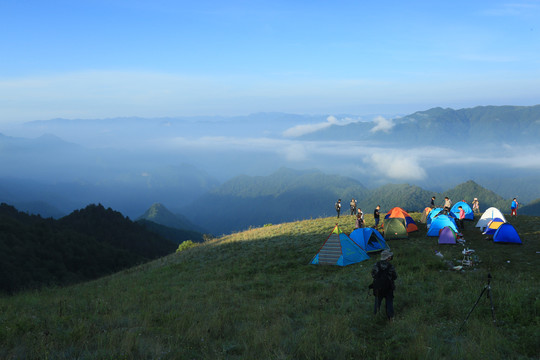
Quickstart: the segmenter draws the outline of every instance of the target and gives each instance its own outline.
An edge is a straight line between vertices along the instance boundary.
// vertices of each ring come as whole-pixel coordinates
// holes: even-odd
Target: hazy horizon
[[[349,0],[333,3],[305,1],[248,3],[239,1],[172,2],[167,0],[147,1],[34,1],[3,4],[0,16],[3,26],[3,56],[0,62],[0,125],[56,118],[172,117],[202,115],[235,116],[263,112],[282,112],[300,114],[382,114],[409,113],[438,106],[460,108],[482,105],[532,105],[538,103],[540,72],[537,56],[540,52],[540,31],[537,27],[540,11],[539,1],[526,0],[516,3],[493,1],[434,3],[429,1],[370,3]]]

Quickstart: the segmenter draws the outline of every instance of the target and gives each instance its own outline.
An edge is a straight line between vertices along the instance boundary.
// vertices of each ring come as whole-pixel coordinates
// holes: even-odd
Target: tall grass
[[[215,239],[150,263],[91,282],[64,288],[52,288],[0,298],[0,358],[13,359],[387,359],[524,359],[540,357],[539,335],[538,258],[536,251],[540,246],[540,220],[534,217],[511,219],[522,237],[524,245],[501,245],[486,241],[471,222],[465,231],[468,246],[475,249],[481,263],[463,272],[451,271],[446,261],[456,264],[461,258],[462,245],[438,246],[436,238],[426,238],[424,225],[407,240],[390,241],[398,276],[395,298],[396,320],[390,324],[383,314],[373,315],[373,297],[367,293],[371,268],[378,257],[346,267],[308,265],[336,223],[336,218],[316,219],[256,228]],[[486,284],[488,272],[493,276],[491,289],[497,322],[493,324],[489,299],[484,295],[467,322],[458,330]],[[348,233],[353,230],[354,217],[344,216],[339,219],[340,228]],[[444,260],[434,255],[435,249],[442,251]],[[367,226],[373,224],[373,219],[367,216]]]

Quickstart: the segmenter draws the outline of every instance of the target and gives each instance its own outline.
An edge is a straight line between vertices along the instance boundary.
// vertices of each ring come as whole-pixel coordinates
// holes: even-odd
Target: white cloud
[[[297,137],[311,133],[320,130],[327,128],[333,125],[340,126],[344,126],[353,123],[361,121],[362,120],[358,119],[346,118],[339,120],[334,116],[328,116],[327,121],[319,123],[311,124],[304,124],[295,126],[288,129],[283,132],[283,136],[288,137]]]
[[[307,160],[309,156],[308,152],[305,147],[301,144],[299,143],[295,143],[284,147],[283,149],[279,151],[285,158],[288,161],[295,162],[299,162]]]
[[[395,125],[392,119],[386,119],[382,116],[378,116],[372,121],[376,124],[375,125],[370,131],[374,133],[378,131],[389,132],[394,126]]]
[[[308,124],[298,125],[288,129],[283,132],[283,136],[288,137],[297,137],[311,133],[331,126],[332,124],[329,122],[324,122],[326,123]]]
[[[386,154],[374,153],[368,158],[368,162],[370,162],[378,172],[387,177],[394,180],[421,180],[426,178],[426,172],[419,164],[419,160],[413,156],[401,154]]]

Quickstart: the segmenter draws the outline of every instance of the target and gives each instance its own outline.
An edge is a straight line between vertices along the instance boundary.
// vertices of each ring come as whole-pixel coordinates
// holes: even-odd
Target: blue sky
[[[377,1],[186,1],[138,0],[8,1],[0,3],[0,124],[55,118],[100,118],[130,116],[152,117],[198,115],[238,115],[273,111],[306,114],[377,114],[408,113],[436,106],[459,108],[481,105],[531,105],[540,103],[540,1]]]

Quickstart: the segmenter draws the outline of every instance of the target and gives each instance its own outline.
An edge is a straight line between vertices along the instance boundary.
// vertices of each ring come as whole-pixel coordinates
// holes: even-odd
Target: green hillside
[[[35,359],[399,359],[530,359],[540,357],[538,282],[540,235],[538,228],[539,218],[522,216],[511,220],[523,239],[523,245],[500,245],[486,240],[470,222],[464,232],[468,247],[475,249],[480,262],[462,273],[448,269],[462,259],[462,245],[438,246],[435,238],[426,238],[424,225],[407,240],[390,240],[398,276],[395,295],[396,320],[389,324],[383,314],[373,315],[373,297],[367,293],[371,268],[378,257],[345,267],[308,265],[335,225],[334,217],[272,225],[232,234],[95,281],[63,288],[52,288],[0,298],[0,358]],[[465,325],[464,320],[486,284],[488,272],[492,275],[491,289],[496,318],[494,324],[488,297],[481,299]],[[340,226],[348,234],[353,228],[353,216],[340,219]],[[435,249],[442,251],[444,260],[434,255]],[[373,225],[373,219],[369,214],[366,218],[367,225]]]
[[[62,285],[85,281],[107,275],[165,255],[174,252],[176,245],[126,218],[121,214],[111,209],[106,209],[100,205],[90,205],[58,220],[47,219],[17,211],[14,207],[6,204],[0,204],[0,293],[8,293],[24,289],[37,288],[47,285]]]
[[[526,205],[524,206],[520,206],[518,210],[518,214],[540,216],[540,199],[537,199]]]
[[[509,209],[511,201],[503,199],[503,198],[492,191],[488,190],[471,180],[466,182],[446,191],[438,197],[442,205],[444,196],[448,196],[454,203],[463,200],[470,204],[471,204],[474,198],[478,198],[480,205],[480,211],[483,211],[490,207],[495,207],[501,209],[503,212]]]

